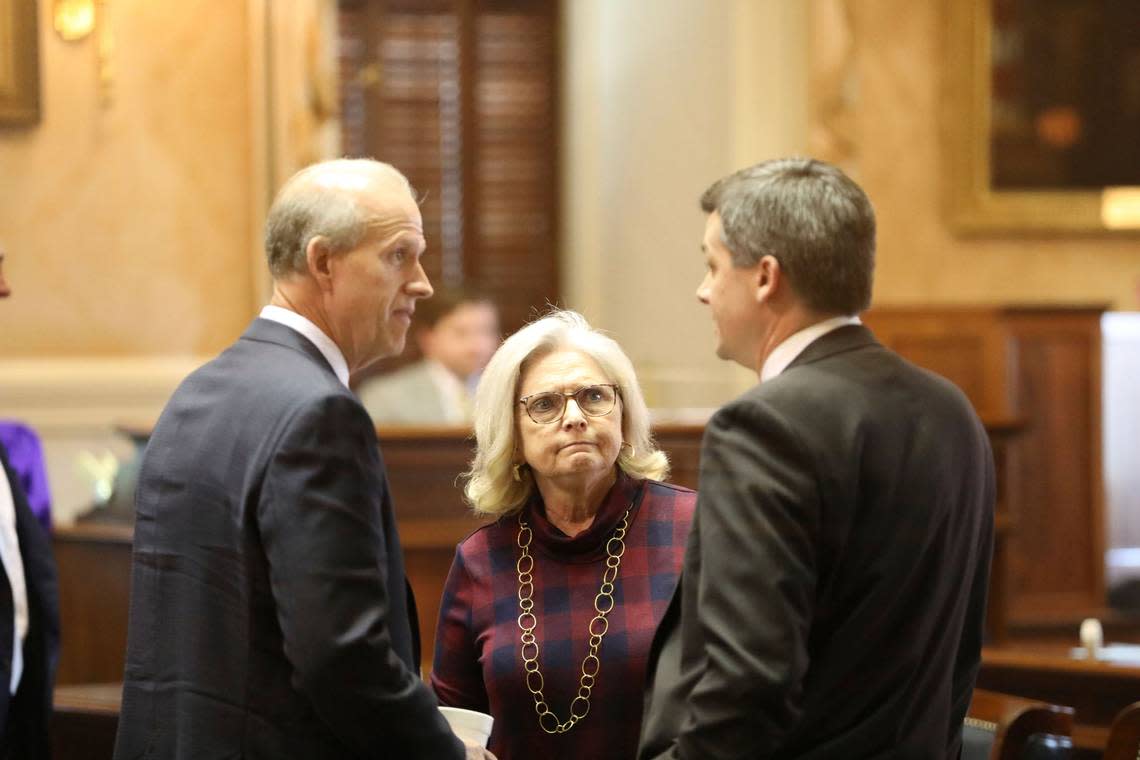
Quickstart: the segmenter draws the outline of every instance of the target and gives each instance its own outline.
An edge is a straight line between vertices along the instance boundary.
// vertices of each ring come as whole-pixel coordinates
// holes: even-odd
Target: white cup
[[[1086,650],[1088,659],[1097,659],[1100,652],[1104,645],[1104,638],[1102,625],[1098,619],[1094,618],[1088,618],[1083,621],[1080,626],[1079,635],[1081,643]]]
[[[453,732],[466,743],[485,747],[492,729],[493,717],[487,714],[462,708],[439,706],[439,710],[447,721]]]

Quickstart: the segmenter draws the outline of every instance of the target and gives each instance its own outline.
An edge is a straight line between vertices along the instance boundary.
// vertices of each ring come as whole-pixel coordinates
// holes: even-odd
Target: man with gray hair
[[[271,302],[234,345],[188,377],[174,393],[151,435],[139,472],[128,648],[115,758],[485,758],[482,748],[464,748],[438,712],[434,697],[419,677],[419,642],[389,491],[371,419],[348,386],[350,374],[402,350],[416,301],[433,293],[419,260],[425,249],[421,215],[406,179],[390,165],[368,160],[337,160],[311,166],[288,180],[267,214],[266,251],[274,282]]]
[[[708,215],[702,248],[708,269],[696,295],[711,311],[717,335],[717,355],[756,371],[760,384],[719,410],[709,421],[702,446],[698,501],[679,586],[650,651],[649,685],[639,758],[958,758],[962,726],[978,670],[993,528],[994,478],[992,457],[984,428],[962,393],[943,378],[913,366],[880,345],[857,317],[870,304],[875,244],[875,215],[864,192],[838,169],[811,159],[767,161],[719,180],[702,195],[701,206]]]

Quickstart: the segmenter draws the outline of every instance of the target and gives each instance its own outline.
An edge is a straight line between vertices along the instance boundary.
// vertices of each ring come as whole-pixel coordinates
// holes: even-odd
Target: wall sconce
[[[54,0],[53,7],[53,21],[55,30],[64,41],[77,41],[86,37],[94,30],[96,13],[95,8],[95,0]]]
[[[109,0],[53,0],[52,7],[53,25],[58,35],[65,41],[71,42],[85,39],[94,32],[98,20],[100,29],[97,42],[97,67],[99,102],[104,108],[111,104],[112,80],[112,68],[113,38],[108,21],[107,7]]]

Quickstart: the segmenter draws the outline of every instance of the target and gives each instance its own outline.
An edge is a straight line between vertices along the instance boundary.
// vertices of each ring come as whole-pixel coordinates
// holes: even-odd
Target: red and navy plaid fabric
[[[601,664],[588,715],[566,734],[549,735],[540,729],[532,698],[524,683],[518,628],[518,516],[512,515],[474,532],[459,545],[443,594],[431,682],[442,704],[489,712],[495,720],[488,748],[501,760],[621,760],[635,757],[642,712],[646,662],[654,631],[665,612],[677,583],[696,499],[695,491],[657,482],[634,480],[620,475],[589,529],[570,539],[547,521],[539,500],[531,500],[522,513],[533,529],[534,593],[540,668],[545,679],[545,698],[561,721],[569,717],[569,705],[578,688],[582,660],[588,652],[588,629],[604,569],[605,546],[628,506],[633,503],[625,549],[615,587],[615,603],[599,655]]]

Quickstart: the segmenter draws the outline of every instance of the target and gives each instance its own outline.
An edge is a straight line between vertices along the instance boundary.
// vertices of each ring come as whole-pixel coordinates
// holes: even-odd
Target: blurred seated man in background
[[[366,379],[357,390],[363,404],[377,425],[469,425],[472,418],[472,397],[481,373],[500,342],[498,313],[494,304],[485,298],[458,290],[437,291],[435,296],[418,304],[413,335],[424,359],[389,374]]]

